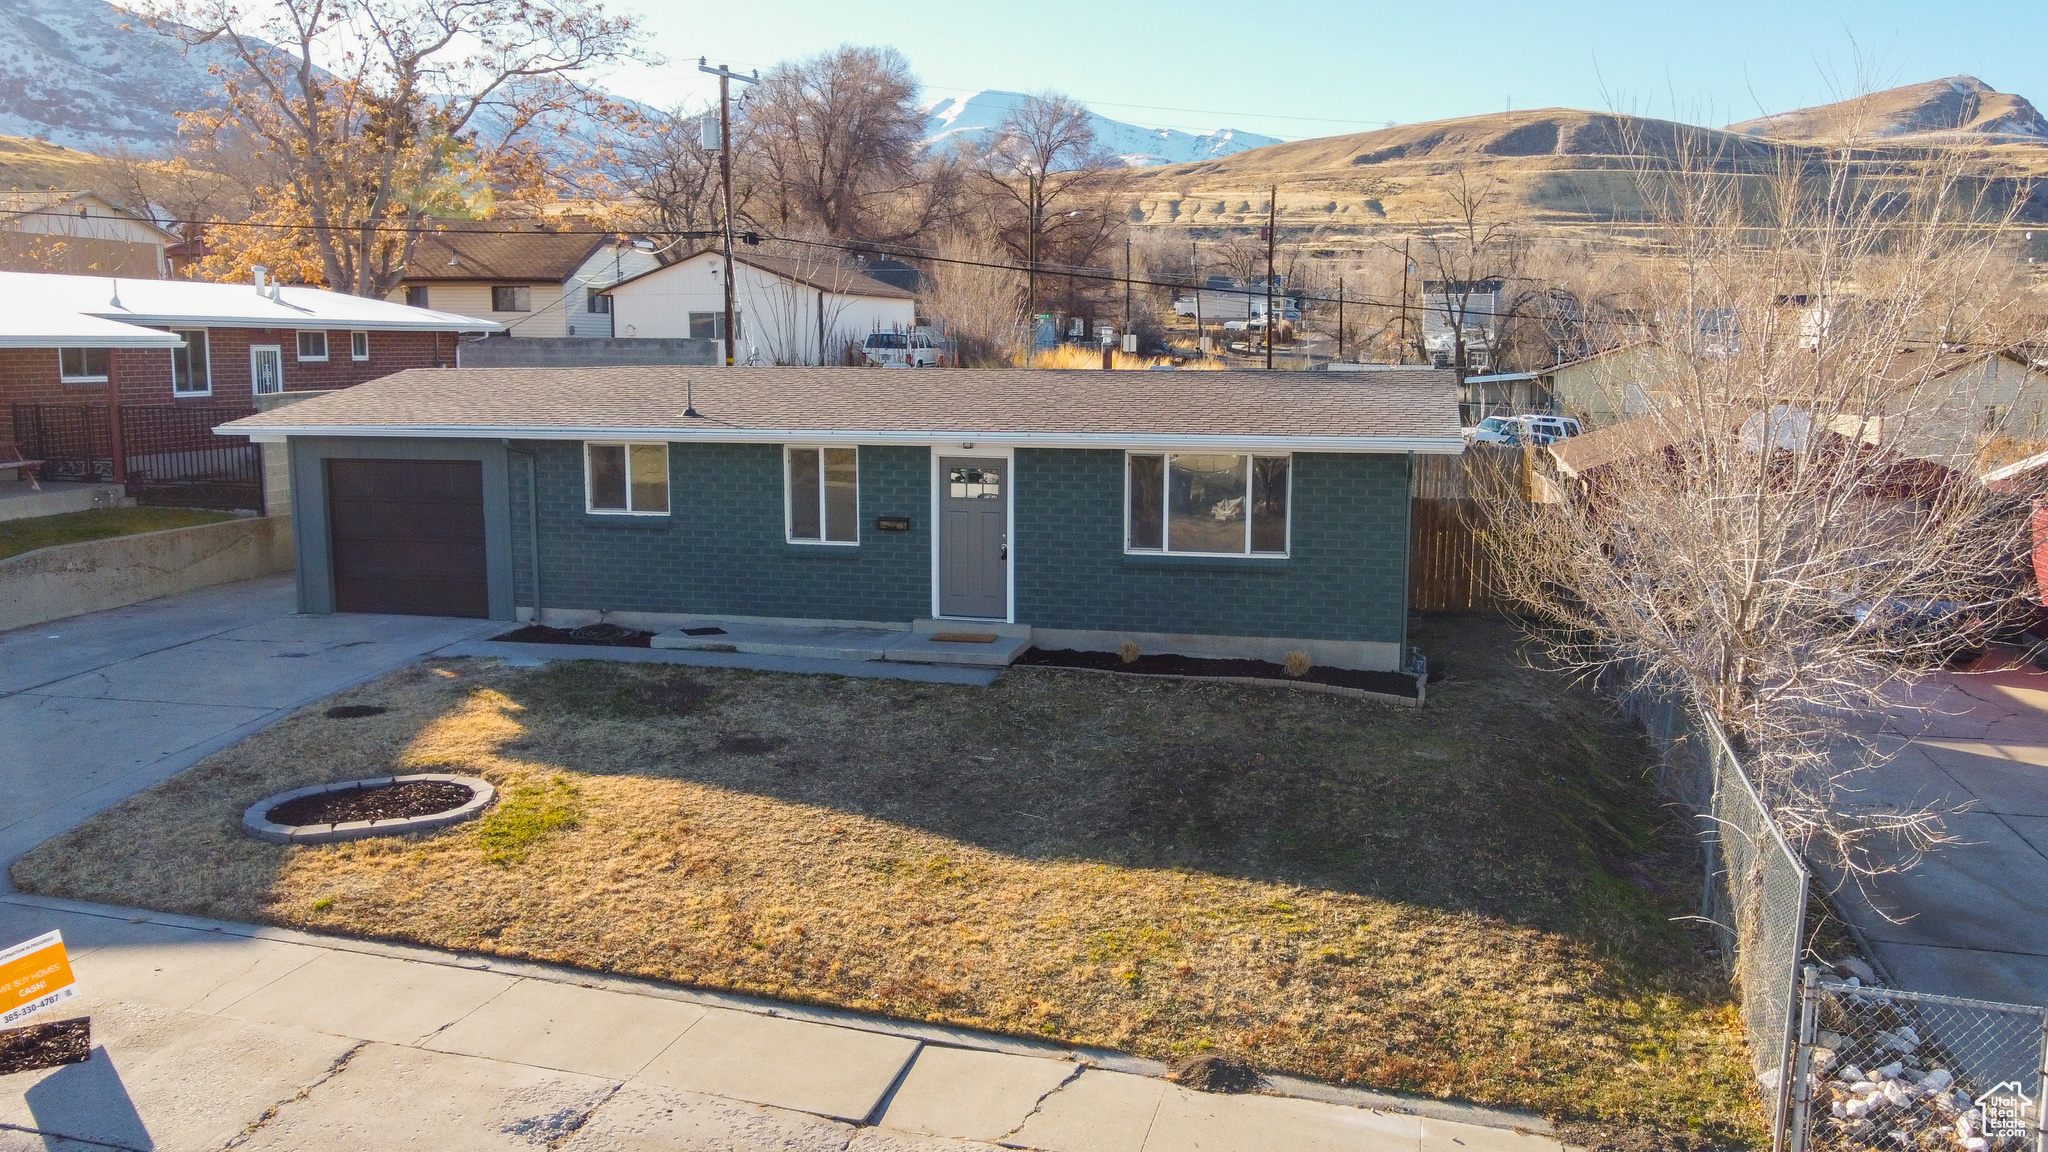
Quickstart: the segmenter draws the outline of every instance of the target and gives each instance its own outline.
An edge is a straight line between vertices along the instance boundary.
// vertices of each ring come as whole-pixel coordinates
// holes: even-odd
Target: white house
[[[916,322],[916,296],[830,259],[810,260],[748,253],[735,254],[736,362],[744,364],[813,365],[846,363],[849,346],[861,343],[871,332],[907,332]],[[610,289],[615,335],[625,338],[689,337],[723,339],[723,255],[708,249],[623,282]]]
[[[166,250],[181,239],[150,220],[87,191],[14,191],[0,193],[0,267],[10,271],[62,273],[158,279],[170,274]]]
[[[484,221],[448,223],[420,238],[401,284],[389,296],[393,302],[492,320],[513,337],[611,337],[615,335],[609,291],[616,284],[659,267],[652,244],[602,232],[572,221]]]

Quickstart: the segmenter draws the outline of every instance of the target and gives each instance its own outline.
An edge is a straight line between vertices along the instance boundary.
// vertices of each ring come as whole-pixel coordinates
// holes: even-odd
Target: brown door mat
[[[989,644],[999,640],[998,634],[988,633],[943,632],[930,634],[929,639],[936,642]]]

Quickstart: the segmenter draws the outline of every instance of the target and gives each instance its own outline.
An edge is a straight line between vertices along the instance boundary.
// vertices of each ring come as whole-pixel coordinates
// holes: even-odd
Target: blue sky
[[[699,54],[744,70],[817,53],[844,42],[893,45],[903,52],[934,99],[982,88],[1065,91],[1108,116],[1150,126],[1203,130],[1224,125],[1296,139],[1513,108],[1613,108],[1716,124],[1834,99],[1857,89],[1860,71],[1880,87],[1969,73],[2002,90],[2048,102],[2048,38],[2036,3],[1867,0],[1854,4],[1709,0],[1697,3],[1367,3],[1332,0],[1220,3],[1207,0],[1042,0],[1035,4],[868,2],[861,0],[608,0],[612,9],[641,15],[668,67],[623,69],[606,82],[623,95],[663,105],[715,91],[694,70]]]

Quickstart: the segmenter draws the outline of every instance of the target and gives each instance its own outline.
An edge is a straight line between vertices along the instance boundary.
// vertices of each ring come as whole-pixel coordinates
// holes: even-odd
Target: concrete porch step
[[[991,667],[1008,667],[1031,643],[1029,625],[948,621],[918,621],[911,631],[785,622],[687,621],[675,628],[657,633],[650,641],[651,648],[858,661],[887,661]],[[691,631],[715,629],[719,632],[691,636]]]
[[[649,641],[652,648],[729,652],[839,660],[863,661],[883,659],[890,644],[904,638],[908,633],[894,630],[759,622],[712,621],[686,622],[678,628],[658,633]],[[717,628],[719,633],[691,636],[688,631]]]
[[[892,661],[1006,667],[1031,645],[1028,625],[1024,627],[1024,635],[1003,635],[979,625],[958,625],[929,633],[911,633],[890,646],[884,659]],[[993,639],[981,640],[984,635]]]

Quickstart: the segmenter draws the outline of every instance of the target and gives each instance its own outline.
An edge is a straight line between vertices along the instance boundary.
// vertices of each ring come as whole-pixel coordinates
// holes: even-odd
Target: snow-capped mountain
[[[1151,129],[1101,116],[1091,111],[1088,115],[1099,145],[1122,158],[1125,164],[1136,167],[1208,160],[1280,142],[1277,138],[1231,129],[1217,129],[1200,135],[1172,129]],[[940,101],[927,108],[927,142],[936,146],[975,147],[1027,98],[1024,93],[984,91]]]
[[[140,150],[159,148],[176,137],[176,111],[209,107],[213,80],[206,70],[216,50],[196,49],[188,53],[177,42],[143,27],[137,18],[101,0],[0,0],[0,134],[39,137],[71,147],[106,153],[123,145]]]

